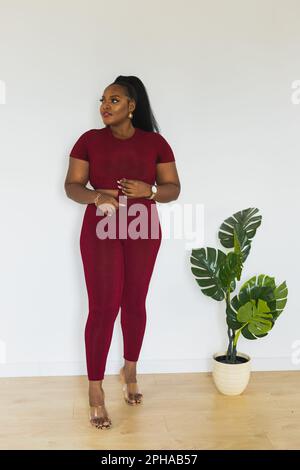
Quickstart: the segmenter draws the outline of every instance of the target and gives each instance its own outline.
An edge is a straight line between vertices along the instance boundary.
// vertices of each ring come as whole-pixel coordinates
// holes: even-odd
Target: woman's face
[[[104,91],[104,93],[101,98],[100,113],[102,117],[103,121],[105,125],[117,125],[129,119],[128,114],[133,111],[135,107],[134,102],[127,97],[124,93],[124,89],[119,85],[109,85]]]

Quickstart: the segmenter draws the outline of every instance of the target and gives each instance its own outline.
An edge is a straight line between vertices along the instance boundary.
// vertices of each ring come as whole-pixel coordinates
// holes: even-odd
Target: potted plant
[[[212,373],[215,385],[220,392],[227,395],[240,395],[245,389],[249,381],[251,358],[247,355],[237,351],[237,344],[241,335],[248,340],[255,340],[266,336],[271,330],[286,305],[288,290],[285,281],[277,286],[274,278],[264,274],[253,276],[240,287],[238,294],[231,298],[232,294],[236,288],[236,281],[240,281],[243,265],[250,252],[252,240],[261,222],[262,217],[258,213],[258,208],[249,208],[244,210],[237,212],[223,222],[219,229],[218,236],[221,244],[226,248],[232,250],[226,253],[221,250],[209,247],[205,248],[192,249],[190,260],[192,265],[191,270],[203,293],[217,301],[225,301],[228,342],[227,351],[214,354]]]

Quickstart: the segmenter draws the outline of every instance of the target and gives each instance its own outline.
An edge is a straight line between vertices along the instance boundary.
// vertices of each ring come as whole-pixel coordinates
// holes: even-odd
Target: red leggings
[[[125,202],[126,207],[119,207],[112,216],[107,216],[92,204],[88,204],[84,214],[80,238],[80,248],[88,296],[89,310],[85,330],[85,343],[88,380],[103,380],[107,358],[113,333],[114,323],[121,306],[121,326],[123,335],[124,359],[137,362],[142,345],[146,324],[146,312],[145,303],[149,285],[155,262],[161,242],[161,227],[155,201],[144,198],[131,198],[119,197],[118,202]],[[146,223],[148,227],[147,238],[133,238],[127,234],[127,238],[120,238],[119,227],[124,233],[131,222],[139,217],[139,211],[133,215],[128,213],[129,208],[135,203],[142,203],[146,211]],[[116,226],[116,237],[102,239],[97,236],[100,224],[103,219],[110,220]],[[119,211],[126,215],[127,221],[119,220]],[[156,233],[151,238],[151,225]],[[135,231],[140,232],[139,225]],[[118,194],[122,196],[120,188]]]

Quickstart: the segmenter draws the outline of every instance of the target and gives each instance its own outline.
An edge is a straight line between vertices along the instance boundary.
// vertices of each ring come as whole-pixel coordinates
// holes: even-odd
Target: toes
[[[126,400],[128,404],[133,405],[135,405],[136,401],[135,400],[131,398],[127,398],[127,400]]]
[[[93,426],[98,427],[99,427],[100,423],[100,422],[99,418],[92,418],[90,421]]]
[[[103,423],[101,427],[101,429],[106,428],[107,429],[111,427],[111,422],[110,422],[106,424]]]
[[[136,399],[132,400],[127,402],[131,404],[131,405],[135,405],[139,403],[140,403],[140,401]]]
[[[90,420],[92,425],[99,429],[100,428],[107,428],[111,426],[111,420],[108,418],[93,418]]]
[[[136,403],[135,396],[137,394],[131,393],[128,394],[128,399],[131,404],[135,404]]]
[[[129,404],[134,404],[141,403],[141,400],[144,394],[136,392],[138,393],[129,393],[128,396],[128,401],[131,403]]]
[[[141,403],[143,395],[140,393],[136,393],[135,395],[135,399],[136,403]]]
[[[103,421],[97,425],[98,430],[99,429],[108,428],[111,426],[111,423],[103,422]]]

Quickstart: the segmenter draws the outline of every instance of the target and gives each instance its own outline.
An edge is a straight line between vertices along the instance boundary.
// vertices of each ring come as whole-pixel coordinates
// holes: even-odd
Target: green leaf
[[[274,314],[273,315],[274,319],[276,320],[282,312],[287,302],[288,289],[286,283],[286,281],[285,281],[277,287],[275,288],[274,293],[276,301],[276,305]]]
[[[287,302],[288,289],[285,281],[276,288],[275,278],[264,274],[257,275],[259,276],[254,276],[244,283],[240,288],[240,292],[244,292],[245,290],[250,289],[252,293],[250,294],[254,298],[258,298],[262,296],[268,303],[270,310],[272,314],[273,322],[277,319],[282,312]]]
[[[240,329],[243,336],[248,339],[257,339],[266,336],[273,327],[276,319],[281,312],[280,308],[285,306],[287,298],[287,288],[285,282],[276,288],[275,278],[262,274],[251,278],[243,284],[238,295],[234,296],[231,300],[231,305],[227,307],[226,312],[227,317],[226,319],[228,326],[235,331]]]
[[[234,227],[234,253],[236,254],[238,261],[238,263],[236,267],[236,276],[237,280],[240,280],[243,266],[243,260],[244,256],[241,249],[241,245],[240,238],[238,234],[239,228],[240,227]]]
[[[273,277],[268,276],[264,274],[261,274],[257,276],[254,276],[244,283],[240,288],[241,290],[247,287],[248,285],[249,287],[256,286],[265,286],[270,287],[274,290],[276,286],[275,283],[275,278]]]
[[[252,340],[256,340],[257,338],[256,336],[252,334],[249,330],[248,325],[245,326],[247,327],[244,327],[242,331],[242,335],[247,339]]]
[[[214,248],[206,247],[208,248],[193,249],[191,254],[190,261],[192,265],[191,270],[196,279],[196,281],[204,294],[216,300],[220,301],[225,298],[226,285],[223,284],[219,277],[219,273],[222,266],[226,261],[226,254],[220,250]]]
[[[239,242],[243,262],[247,257],[250,250],[252,240],[255,235],[257,228],[260,226],[262,217],[260,215],[256,216],[254,215],[258,212],[258,208],[249,208],[244,210],[237,212],[223,222],[218,233],[219,238],[222,245],[227,248],[231,248],[236,247],[234,236],[234,232]]]
[[[247,324],[250,333],[255,336],[265,334],[272,328],[272,315],[268,312],[271,312],[266,302],[261,299],[257,299],[259,301],[251,300],[244,305],[240,307],[237,313],[237,319],[241,322]],[[242,332],[243,335],[243,329]]]
[[[244,323],[250,321],[250,320],[253,315],[253,311],[254,307],[255,307],[251,301],[250,301],[243,305],[238,309],[237,318],[241,323]]]
[[[229,328],[230,328],[235,331],[239,329],[243,326],[243,323],[242,323],[237,320],[237,316],[236,312],[232,307],[231,305],[227,305],[226,310],[226,322]]]
[[[233,252],[229,252],[226,256],[225,262],[220,266],[219,278],[226,291],[229,290],[232,292],[235,290],[236,284],[235,280],[238,276],[240,271],[240,264],[241,256]]]

